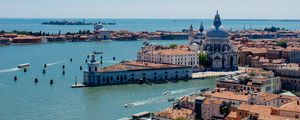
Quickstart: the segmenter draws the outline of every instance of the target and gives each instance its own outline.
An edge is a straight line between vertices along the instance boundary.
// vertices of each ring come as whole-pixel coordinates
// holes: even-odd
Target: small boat
[[[142,42],[143,45],[149,45],[149,42],[143,41],[145,42]]]
[[[101,51],[94,51],[93,54],[103,54],[103,52]]]
[[[168,95],[172,93],[169,91],[167,91],[162,94],[164,95]]]
[[[209,88],[205,88],[200,90],[201,92],[205,92],[205,91],[209,90]]]
[[[28,63],[24,63],[26,64],[21,64],[16,67],[20,69],[25,69],[30,68],[30,64]]]
[[[124,107],[126,108],[134,106],[134,104],[130,103],[129,104],[125,104]]]
[[[168,98],[168,102],[171,102],[175,100],[175,98]]]

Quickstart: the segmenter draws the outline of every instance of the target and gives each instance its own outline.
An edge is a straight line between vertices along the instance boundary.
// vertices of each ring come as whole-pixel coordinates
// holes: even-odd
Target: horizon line
[[[137,18],[139,17],[133,18],[132,17],[126,18],[104,18],[88,17],[64,17],[66,18],[60,17],[51,17],[47,18],[39,17],[23,17],[25,18],[19,17],[0,17],[0,19],[100,19],[98,20],[107,19],[149,19],[149,20],[153,19],[170,20],[211,20],[215,18]],[[300,21],[300,18],[295,18],[297,19],[293,18],[220,18],[223,20],[272,20],[289,21]]]

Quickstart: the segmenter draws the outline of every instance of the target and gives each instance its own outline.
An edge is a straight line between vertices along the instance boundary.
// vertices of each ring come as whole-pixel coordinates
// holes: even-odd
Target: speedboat
[[[168,98],[168,102],[171,102],[175,100],[175,98]]]
[[[209,90],[209,88],[205,88],[200,90],[202,92],[204,92]]]
[[[100,51],[94,51],[93,54],[102,54],[104,52]]]
[[[124,107],[126,108],[134,106],[134,104],[130,103],[129,104],[125,104]]]
[[[169,91],[167,91],[162,94],[164,95],[168,95],[172,93]]]
[[[21,64],[16,67],[20,69],[25,69],[30,68],[30,64],[28,63],[24,63],[26,64]]]

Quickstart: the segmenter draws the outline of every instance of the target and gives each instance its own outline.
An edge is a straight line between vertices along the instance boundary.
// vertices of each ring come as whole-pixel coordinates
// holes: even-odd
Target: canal
[[[158,111],[172,105],[166,100],[173,97],[177,98],[204,88],[213,88],[215,84],[215,79],[181,81],[177,83],[158,84],[148,85],[138,85],[134,84],[96,87],[90,88],[73,88],[69,87],[75,82],[75,77],[77,77],[78,81],[82,81],[82,72],[79,68],[87,69],[85,61],[88,54],[94,51],[104,51],[102,67],[118,63],[124,60],[131,60],[136,59],[136,53],[142,45],[142,41],[104,41],[102,42],[88,42],[66,43],[57,43],[26,45],[22,45],[0,46],[0,111],[0,119],[4,120],[21,119],[39,120],[40,119],[58,119],[62,120],[73,119],[89,119],[114,120],[124,117],[128,117],[132,114],[143,111]],[[180,40],[166,41],[159,40],[149,42],[155,44],[167,45],[172,44],[186,44],[188,41]],[[16,68],[16,66],[24,63],[30,63],[31,66],[26,73]],[[124,108],[124,104],[133,103],[134,107]],[[46,73],[42,73],[44,64],[47,64]],[[162,94],[168,90],[171,93],[168,97]],[[65,65],[65,75],[62,74],[62,66]],[[53,85],[48,84],[52,78]],[[14,76],[19,78],[14,82]],[[38,82],[35,84],[35,78],[38,78]],[[116,60],[112,59],[116,56]],[[69,61],[72,57],[72,62]]]

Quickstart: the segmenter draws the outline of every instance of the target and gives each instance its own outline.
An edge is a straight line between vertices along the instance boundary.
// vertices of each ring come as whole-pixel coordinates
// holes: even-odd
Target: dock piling
[[[51,86],[52,84],[53,86],[54,82],[51,78],[50,83]]]
[[[38,83],[38,78],[35,78],[35,81],[33,82]]]

